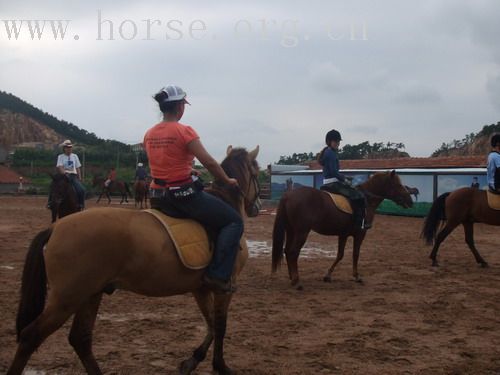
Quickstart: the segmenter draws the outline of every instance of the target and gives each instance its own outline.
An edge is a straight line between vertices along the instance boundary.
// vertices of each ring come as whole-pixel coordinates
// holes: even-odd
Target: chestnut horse
[[[99,203],[104,194],[108,199],[108,205],[111,201],[110,193],[119,192],[121,196],[120,205],[124,202],[128,203],[127,196],[132,197],[129,187],[127,182],[119,180],[112,181],[108,187],[105,184],[106,179],[100,176],[94,176],[92,186],[95,187],[100,187],[101,191],[97,200],[96,203]]]
[[[52,217],[52,223],[55,222],[58,217],[60,218],[79,211],[79,207],[77,194],[72,184],[67,175],[59,173],[54,175],[50,174],[52,181],[50,188],[50,206]]]
[[[172,240],[157,219],[147,212],[117,208],[96,208],[68,216],[37,235],[31,244],[26,258],[22,279],[21,296],[17,318],[18,348],[8,375],[21,375],[31,355],[45,339],[59,328],[74,314],[74,319],[68,340],[78,355],[88,374],[102,374],[92,351],[92,333],[103,291],[121,289],[149,296],[170,296],[192,292],[209,328],[201,345],[193,352],[191,357],[181,363],[180,370],[181,374],[190,374],[205,357],[208,350],[215,339],[212,367],[220,374],[232,374],[223,357],[223,342],[226,329],[227,313],[231,298],[231,294],[215,294],[203,287],[202,280],[203,270],[191,270],[183,266],[175,250]],[[221,165],[230,177],[237,178],[239,189],[214,184],[213,193],[223,198],[243,215],[253,213],[258,202],[258,166],[256,160],[258,147],[251,152],[229,147],[225,159]],[[233,276],[237,276],[242,269],[248,256],[246,245],[238,255]]]
[[[144,180],[137,180],[134,184],[134,189],[135,205],[136,209],[139,204],[140,204],[140,209],[143,209],[143,201],[144,203],[145,208],[147,208],[147,203],[149,184]]]
[[[361,282],[357,267],[361,246],[367,231],[354,225],[353,216],[338,209],[332,201],[331,197],[323,191],[308,187],[304,187],[284,194],[280,201],[275,220],[273,232],[272,265],[272,272],[276,271],[283,257],[283,245],[286,237],[285,253],[291,284],[301,291],[302,287],[299,281],[298,260],[299,254],[311,230],[324,235],[338,235],[338,250],[336,259],[324,278],[324,282],[331,282],[331,276],[335,267],[343,257],[346,243],[349,236],[353,236],[353,276],[356,281]],[[367,207],[366,218],[369,223],[373,221],[375,210],[384,199],[389,199],[401,206],[407,208],[412,206],[413,202],[407,190],[401,183],[400,179],[393,170],[392,172],[381,172],[373,174],[367,181],[356,187],[365,194],[367,201]]]
[[[477,263],[484,267],[488,266],[487,262],[482,258],[474,244],[473,227],[474,223],[483,223],[493,225],[500,226],[500,211],[496,210],[490,208],[487,201],[487,191],[466,187],[454,191],[450,193],[443,194],[435,200],[425,220],[422,231],[422,235],[428,245],[434,244],[430,257],[432,261],[432,266],[438,266],[437,257],[439,246],[454,229],[462,223],[465,235],[465,241],[473,254]],[[446,223],[439,232],[438,230],[442,223]]]

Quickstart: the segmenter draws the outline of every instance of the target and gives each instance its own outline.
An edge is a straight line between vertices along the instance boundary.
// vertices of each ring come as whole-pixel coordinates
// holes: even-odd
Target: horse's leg
[[[103,195],[103,191],[102,190],[96,202],[97,203],[99,203]]]
[[[214,294],[214,345],[213,360],[212,364],[214,371],[221,375],[230,375],[234,373],[225,363],[223,356],[223,344],[226,331],[227,317],[229,305],[231,301],[231,294]]]
[[[214,303],[213,294],[205,290],[194,292],[193,294],[207,324],[207,333],[201,345],[196,348],[190,358],[182,362],[180,366],[180,374],[189,374],[197,368],[198,364],[205,359],[207,352],[213,341],[214,337],[214,324],[213,309]]]
[[[106,192],[106,196],[108,199],[108,206],[111,202],[110,193],[108,189]]]
[[[465,240],[467,244],[474,256],[477,263],[481,265],[481,267],[488,267],[488,263],[483,259],[476,248],[474,243],[473,228],[473,223],[471,222],[466,222],[464,223],[463,223],[465,235]]]
[[[69,336],[69,341],[72,346],[79,357],[88,374],[94,375],[92,374],[98,375],[102,374],[92,351],[92,334],[98,310],[102,297],[102,293],[100,293],[95,295],[76,312]]]
[[[336,266],[342,259],[344,255],[345,246],[348,238],[348,236],[343,235],[345,236],[339,236],[338,243],[338,249],[336,258],[334,262],[323,279],[323,281],[327,282],[331,282],[332,280],[331,276]]]
[[[32,354],[42,343],[45,339],[63,325],[66,320],[71,316],[73,312],[55,303],[51,303],[48,301],[47,305],[42,314],[26,327],[22,331],[19,338],[19,342],[15,357],[12,364],[7,373],[7,375],[21,375],[23,370]]]
[[[358,263],[360,252],[361,245],[365,237],[366,233],[366,231],[361,231],[354,235],[353,242],[353,277],[355,281],[360,283],[363,281],[362,280],[358,272]]]
[[[446,237],[460,224],[448,221],[445,226],[438,234],[436,237],[432,251],[430,255],[430,259],[432,260],[432,266],[435,267],[439,266],[438,262],[437,261],[437,255],[440,244],[446,239]]]
[[[296,287],[298,291],[303,289],[303,287],[299,282],[298,259],[301,249],[306,242],[309,231],[300,233],[294,233],[293,237],[289,241],[287,238],[287,243],[285,247],[285,250],[290,279],[291,279],[291,285]]]

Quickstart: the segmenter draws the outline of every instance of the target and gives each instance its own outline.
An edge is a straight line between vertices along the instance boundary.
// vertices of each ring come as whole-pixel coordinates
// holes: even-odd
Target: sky
[[[43,1],[0,2],[0,89],[16,95],[41,109],[104,138],[116,139],[128,143],[140,143],[146,130],[162,119],[152,96],[164,86],[174,83],[185,90],[192,105],[187,107],[182,122],[195,128],[208,151],[218,160],[222,159],[228,145],[252,148],[260,144],[259,162],[263,165],[277,161],[281,155],[304,152],[318,152],[323,146],[325,133],[333,127],[341,132],[344,143],[377,142],[403,142],[410,156],[428,156],[442,144],[480,130],[482,126],[500,121],[500,21],[500,4],[499,0],[343,1],[296,0],[254,1],[105,1],[67,2]],[[31,35],[28,20],[46,21],[41,37]],[[60,19],[66,36],[53,38]],[[20,27],[16,38],[13,21]]]

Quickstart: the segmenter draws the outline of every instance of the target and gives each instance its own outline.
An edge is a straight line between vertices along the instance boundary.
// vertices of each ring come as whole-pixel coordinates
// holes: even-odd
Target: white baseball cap
[[[186,94],[183,89],[178,86],[172,85],[168,85],[160,90],[160,92],[163,92],[167,94],[167,97],[161,102],[171,102],[184,100],[185,103],[190,104],[185,98],[186,98]]]
[[[139,162],[137,165],[138,167],[142,167],[143,165],[144,164]]]

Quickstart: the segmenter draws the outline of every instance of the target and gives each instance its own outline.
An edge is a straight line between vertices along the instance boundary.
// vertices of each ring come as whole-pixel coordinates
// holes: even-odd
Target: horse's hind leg
[[[292,238],[287,239],[287,243],[285,247],[285,251],[289,273],[289,276],[291,280],[291,285],[296,287],[298,290],[302,290],[303,288],[299,281],[298,260],[299,255],[301,249],[305,243],[307,239],[309,231],[301,233],[294,233]]]
[[[82,306],[76,313],[73,322],[69,337],[69,341],[72,346],[79,357],[88,374],[99,375],[102,373],[96,361],[92,351],[92,334],[98,310],[102,297],[102,292],[91,297],[89,301]]]
[[[202,343],[194,351],[191,357],[183,361],[180,366],[180,374],[189,374],[197,368],[198,364],[205,359],[207,352],[213,341],[214,337],[214,323],[213,310],[214,302],[212,293],[205,290],[194,292],[193,294],[207,324],[207,333]]]
[[[435,267],[439,266],[438,262],[437,261],[437,255],[440,244],[446,239],[446,237],[460,224],[456,223],[452,223],[448,221],[445,226],[438,234],[436,237],[432,251],[430,255],[430,259],[432,260],[432,266]]]
[[[223,357],[223,344],[226,331],[227,317],[228,310],[231,299],[231,295],[219,294],[214,294],[214,345],[213,360],[212,365],[214,370],[220,375],[230,375],[234,372],[227,366]]]
[[[474,243],[473,228],[473,223],[471,222],[466,222],[464,223],[463,223],[465,235],[465,240],[467,244],[474,256],[477,263],[481,265],[481,267],[488,267],[488,263],[483,259],[476,248]]]
[[[332,280],[331,276],[336,266],[342,259],[344,255],[344,252],[348,236],[339,236],[338,243],[338,249],[336,258],[334,262],[323,279],[323,281],[327,282],[331,282]]]
[[[353,245],[353,277],[356,282],[360,283],[363,281],[362,280],[358,272],[358,264],[361,246],[366,234],[366,231],[364,231],[359,233],[354,236]]]
[[[18,348],[13,362],[6,375],[21,375],[23,370],[32,354],[42,343],[45,339],[62,326],[67,319],[71,316],[73,312],[63,308],[55,303],[50,303],[49,300],[46,307],[42,314],[20,332]]]

